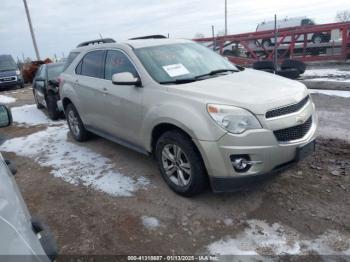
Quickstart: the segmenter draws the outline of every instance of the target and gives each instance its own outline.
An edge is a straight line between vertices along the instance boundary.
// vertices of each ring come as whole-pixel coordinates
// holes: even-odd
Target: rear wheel
[[[82,142],[88,140],[90,136],[90,133],[86,130],[80,117],[74,105],[73,104],[69,104],[66,109],[66,113],[68,125],[71,133],[73,137],[76,141]]]
[[[42,109],[45,107],[41,104],[40,103],[38,97],[37,92],[34,88],[33,91],[33,93],[36,105],[38,109]]]
[[[168,131],[161,136],[157,142],[156,149],[156,157],[160,171],[165,181],[172,190],[178,194],[188,197],[193,196],[202,192],[208,184],[208,181],[205,167],[201,157],[191,140],[184,134],[178,131]]]

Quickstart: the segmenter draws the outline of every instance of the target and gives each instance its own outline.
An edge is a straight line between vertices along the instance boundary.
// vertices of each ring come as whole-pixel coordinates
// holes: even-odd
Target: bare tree
[[[205,38],[205,35],[202,33],[196,33],[194,36],[195,39]]]
[[[345,11],[341,11],[337,12],[336,17],[336,21],[339,22],[346,22],[350,21],[350,10],[343,10]]]

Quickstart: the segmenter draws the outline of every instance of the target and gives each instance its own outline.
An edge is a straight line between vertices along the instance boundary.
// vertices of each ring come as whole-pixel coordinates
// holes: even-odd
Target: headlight
[[[16,70],[16,74],[19,75],[21,74],[20,70]]]
[[[255,116],[248,111],[244,109],[232,106],[223,105],[207,104],[207,110],[212,119],[219,125],[223,128],[232,133],[237,134],[241,134],[247,130],[254,129],[258,129],[262,128],[259,122]]]

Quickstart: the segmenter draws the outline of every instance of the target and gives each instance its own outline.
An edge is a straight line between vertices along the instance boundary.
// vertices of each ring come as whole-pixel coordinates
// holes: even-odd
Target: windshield
[[[0,71],[11,71],[18,70],[16,63],[11,59],[3,59],[5,60],[0,60]]]
[[[174,82],[177,80],[192,79],[212,73],[215,71],[225,72],[225,70],[232,71],[237,71],[237,69],[234,65],[224,58],[206,47],[196,43],[187,43],[183,44],[175,44],[149,47],[137,49],[134,51],[148,72],[153,78],[156,81],[160,83]]]
[[[48,80],[56,80],[61,73],[63,72],[64,64],[60,64],[56,65],[52,65],[48,66]]]

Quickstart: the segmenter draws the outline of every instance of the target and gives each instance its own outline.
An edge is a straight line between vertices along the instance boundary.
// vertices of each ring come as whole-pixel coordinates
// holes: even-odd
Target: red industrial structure
[[[294,27],[279,29],[278,33],[276,45],[267,46],[263,44],[266,39],[274,39],[275,35],[275,30],[255,32],[211,38],[202,38],[194,40],[218,51],[223,55],[227,56],[229,60],[237,64],[244,65],[250,65],[257,61],[273,61],[275,52],[275,48],[277,48],[278,61],[289,59],[299,60],[304,62],[323,61],[345,61],[350,58],[350,22],[345,22],[341,23],[336,23],[317,25],[311,25]],[[315,42],[311,36],[316,34],[322,37],[322,41]]]

